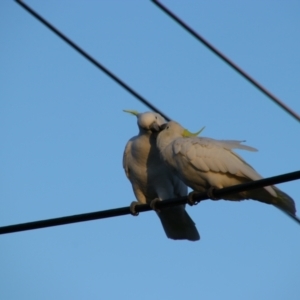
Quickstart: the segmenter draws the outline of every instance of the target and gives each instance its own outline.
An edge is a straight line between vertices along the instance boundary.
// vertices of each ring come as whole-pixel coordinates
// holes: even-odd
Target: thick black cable
[[[126,90],[135,97],[141,102],[149,108],[163,116],[167,121],[170,121],[170,118],[162,112],[128,85],[114,74],[101,64],[95,59],[76,44],[57,29],[25,3],[18,0],[14,0],[28,12],[36,18],[53,32],[57,35],[89,61],[102,71]]]
[[[0,227],[0,234],[5,234],[29,230],[44,228],[81,222],[120,216],[131,214],[130,207],[124,207],[120,208],[112,209],[101,211],[76,215],[31,222]],[[235,193],[247,190],[260,188],[265,186],[272,185],[294,180],[300,179],[300,171],[294,172],[272,177],[233,186],[213,191],[214,196],[221,198],[226,195]],[[159,209],[185,204],[187,203],[188,197],[186,196],[177,198],[164,200],[160,202],[157,202],[156,207]],[[144,212],[152,210],[148,204],[136,205],[136,213]],[[207,193],[199,193],[193,195],[193,199],[199,201],[209,199]],[[299,219],[298,219],[292,215],[288,215],[296,221],[300,223]]]
[[[300,122],[300,116],[290,108],[278,98],[270,92],[258,82],[254,79],[231,60],[227,57],[215,47],[189,26],[165,6],[156,0],[151,0],[155,4],[174,20],[179,24],[193,36],[210,50],[214,53],[231,67],[247,80],[278,105],[284,110]]]
[[[131,213],[129,207],[124,207],[122,208],[112,209],[104,211],[95,212],[52,219],[38,221],[1,227],[0,228],[0,234],[10,233],[41,228],[56,226],[80,222],[106,218],[124,215]],[[17,0],[15,1],[19,4],[51,30],[59,36],[72,47],[109,76],[148,107],[164,116],[166,120],[171,120],[150,103],[127,85],[83,50],[60,32],[48,22],[34,11],[27,5]],[[248,183],[222,189],[214,191],[214,196],[221,198],[222,196],[236,192],[245,190],[258,188],[263,186],[276,184],[300,178],[300,171],[285,174]],[[187,203],[187,197],[183,197],[179,198],[165,200],[157,203],[157,208],[164,208]],[[137,212],[143,212],[151,210],[150,205],[139,205],[135,208]],[[194,194],[193,198],[199,201],[208,199],[207,193]],[[214,51],[214,48],[203,39],[207,43],[206,46],[208,47],[218,55],[218,50]],[[229,64],[229,60],[222,56],[220,57]],[[242,75],[260,89],[259,87],[243,74]],[[160,6],[160,4],[156,1],[152,1],[154,2]],[[292,216],[297,222],[300,221]],[[240,73],[240,70],[235,69]],[[175,20],[180,23],[176,18]]]

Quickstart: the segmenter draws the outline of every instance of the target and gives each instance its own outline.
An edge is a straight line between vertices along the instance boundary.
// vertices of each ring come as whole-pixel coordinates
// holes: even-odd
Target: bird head
[[[178,123],[174,121],[171,121],[167,123],[160,126],[160,133],[158,134],[157,141],[157,146],[161,152],[162,150],[175,140],[179,138],[194,137],[201,133],[201,132],[204,128],[195,133],[192,133],[186,129],[185,129]]]
[[[165,130],[165,129],[168,130],[174,131],[174,130],[179,133],[180,131],[181,133],[179,134],[183,137],[195,137],[199,135],[204,129],[206,127],[204,127],[198,131],[194,133],[191,132],[187,129],[182,128],[177,122],[171,121],[172,122],[165,123],[160,126],[160,131]]]
[[[138,113],[137,111],[133,110],[123,110],[123,111],[134,115],[137,116],[138,122],[137,122],[140,129],[142,130],[154,132],[159,132],[160,130],[160,126],[165,123],[167,122],[165,120],[160,114],[153,112]]]

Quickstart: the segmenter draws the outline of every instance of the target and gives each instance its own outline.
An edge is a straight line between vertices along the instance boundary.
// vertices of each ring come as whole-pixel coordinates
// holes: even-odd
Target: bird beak
[[[165,123],[159,126],[159,131],[161,131],[165,129],[167,125],[167,123]]]
[[[154,122],[149,126],[151,127],[149,127],[152,132],[159,132],[160,130],[160,126],[155,122]]]

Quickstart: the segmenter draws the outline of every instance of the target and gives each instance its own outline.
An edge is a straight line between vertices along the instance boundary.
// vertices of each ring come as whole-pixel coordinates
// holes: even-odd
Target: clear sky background
[[[174,241],[166,238],[155,212],[142,213],[137,217],[127,216],[4,235],[0,236],[0,299],[283,299],[300,299],[300,226],[275,208],[255,201],[235,203],[224,201],[205,201],[195,207],[187,208],[201,234],[200,242]],[[1,133],[0,226],[127,206],[135,198],[122,167],[122,156],[126,141],[137,133],[136,118],[122,112],[125,108],[143,112],[149,110],[60,39],[13,1],[1,1],[0,8],[0,127]],[[165,113],[193,132],[206,125],[203,135],[218,139],[246,140],[248,145],[258,148],[259,152],[238,151],[262,176],[267,177],[299,170],[300,124],[230,68],[149,1],[49,1],[27,0],[29,5]],[[165,4],[213,44],[296,111],[300,114],[300,2],[268,0],[252,1],[165,1]],[[278,185],[284,191],[294,198],[300,212],[299,180]]]

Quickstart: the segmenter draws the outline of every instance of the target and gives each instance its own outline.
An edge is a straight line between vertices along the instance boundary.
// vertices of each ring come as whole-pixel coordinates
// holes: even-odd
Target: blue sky
[[[141,214],[137,217],[127,216],[0,236],[1,252],[0,265],[1,299],[197,299],[300,299],[299,277],[300,229],[298,225],[273,207],[252,200],[239,203],[206,201],[187,210],[197,224],[202,239],[195,243],[167,239],[155,214],[151,212]],[[56,36],[13,1],[2,1],[0,5],[1,68],[0,73],[0,121],[1,137],[0,226],[126,206],[135,198],[122,167],[122,155],[127,140],[137,133],[136,118],[122,112],[123,109],[134,109],[142,112],[148,109]],[[203,136],[219,139],[246,140],[248,145],[260,149],[255,153],[238,151],[262,176],[266,177],[299,170],[300,124],[267,98],[192,37],[149,1],[28,1],[29,5],[165,113],[192,131],[206,126]],[[296,111],[300,114],[300,41],[300,1],[165,1],[165,4],[208,40]],[[294,199],[300,211],[299,180],[278,185]]]

